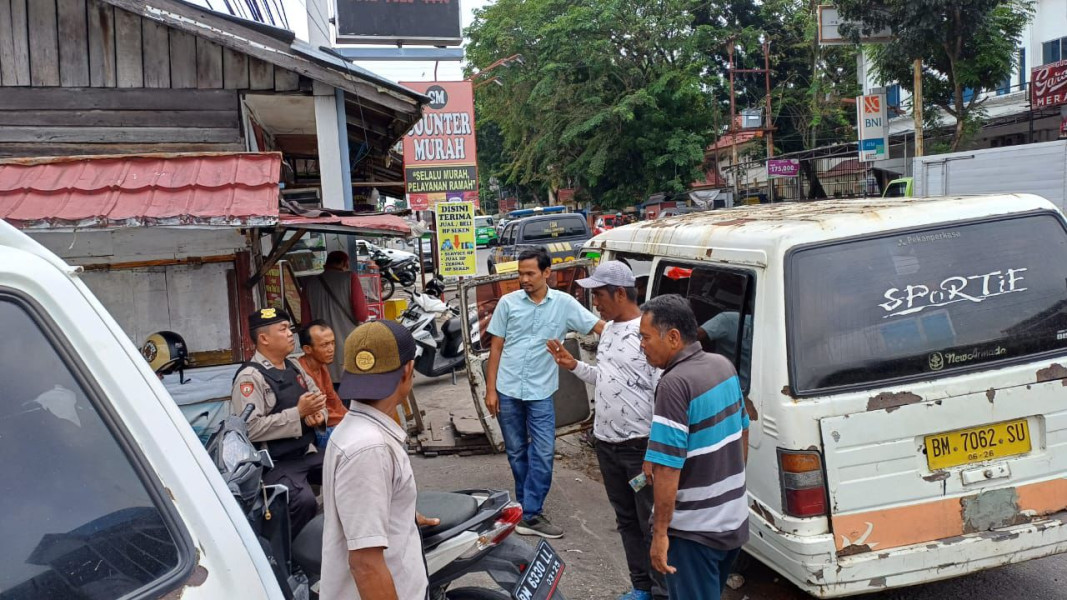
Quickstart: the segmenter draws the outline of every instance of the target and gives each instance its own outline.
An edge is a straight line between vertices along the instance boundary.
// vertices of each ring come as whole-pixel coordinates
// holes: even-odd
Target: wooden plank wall
[[[0,90],[0,156],[57,155],[105,153],[244,150],[239,122],[239,94],[238,90],[77,88],[13,87]]]
[[[219,45],[116,8],[100,0],[0,0],[0,87],[70,87],[271,90],[285,92],[299,90],[300,80],[297,74],[235,51],[225,50]]]
[[[0,0],[0,157],[135,152],[230,151],[245,149],[241,132],[239,94],[245,90],[288,92],[300,90],[300,77],[293,72],[117,8],[100,0]]]

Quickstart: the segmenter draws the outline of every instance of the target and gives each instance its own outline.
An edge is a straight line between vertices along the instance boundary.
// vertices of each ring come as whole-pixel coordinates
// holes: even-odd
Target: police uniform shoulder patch
[[[240,386],[240,391],[243,396],[247,398],[253,394],[255,388],[253,382],[243,382]]]
[[[298,373],[297,372],[296,378],[299,384],[304,390],[308,390],[308,386],[306,383],[305,379],[302,374]]]

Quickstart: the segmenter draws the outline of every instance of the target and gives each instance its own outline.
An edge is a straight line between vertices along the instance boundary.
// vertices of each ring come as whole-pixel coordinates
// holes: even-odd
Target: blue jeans
[[[324,429],[326,430],[316,429],[315,432],[316,439],[315,444],[320,451],[324,451],[327,445],[329,439],[335,427],[328,427]]]
[[[540,515],[552,482],[555,439],[555,415],[553,398],[538,400],[522,400],[498,392],[500,405],[498,419],[504,440],[507,457],[514,476],[516,499],[522,506],[524,520]]]
[[[726,584],[726,580],[741,549],[726,551],[715,549],[693,541],[671,535],[669,541],[667,564],[676,568],[677,573],[665,575],[669,597],[690,600],[719,600]]]

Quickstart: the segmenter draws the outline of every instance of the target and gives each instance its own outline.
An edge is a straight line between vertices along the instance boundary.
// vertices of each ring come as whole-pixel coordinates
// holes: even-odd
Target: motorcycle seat
[[[440,524],[432,527],[422,528],[421,531],[424,538],[431,536],[459,525],[472,518],[477,512],[480,505],[478,499],[470,495],[457,493],[428,491],[418,493],[416,505],[416,510],[421,514],[427,517],[440,519]]]
[[[321,573],[324,516],[320,513],[309,522],[293,541],[291,547],[291,554],[293,562],[302,567],[305,573]]]

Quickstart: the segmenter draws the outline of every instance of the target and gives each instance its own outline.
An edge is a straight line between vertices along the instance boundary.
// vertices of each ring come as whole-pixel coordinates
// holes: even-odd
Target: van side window
[[[742,390],[747,393],[751,378],[751,366],[755,278],[753,274],[738,270],[663,262],[658,268],[654,296],[675,293],[687,298],[696,316],[699,327],[698,336],[705,351],[720,354],[731,360],[737,370]]]
[[[628,253],[615,253],[613,259],[622,262],[631,268],[636,280],[635,285],[638,297],[638,306],[643,305],[647,297],[647,293],[649,285],[649,281],[652,269],[653,256],[644,254]]]
[[[148,488],[68,363],[18,299],[0,296],[0,327],[6,334],[0,349],[0,475],[0,594],[5,599],[51,598],[55,599],[157,597],[179,583],[184,571],[193,567],[184,532],[172,530]]]

